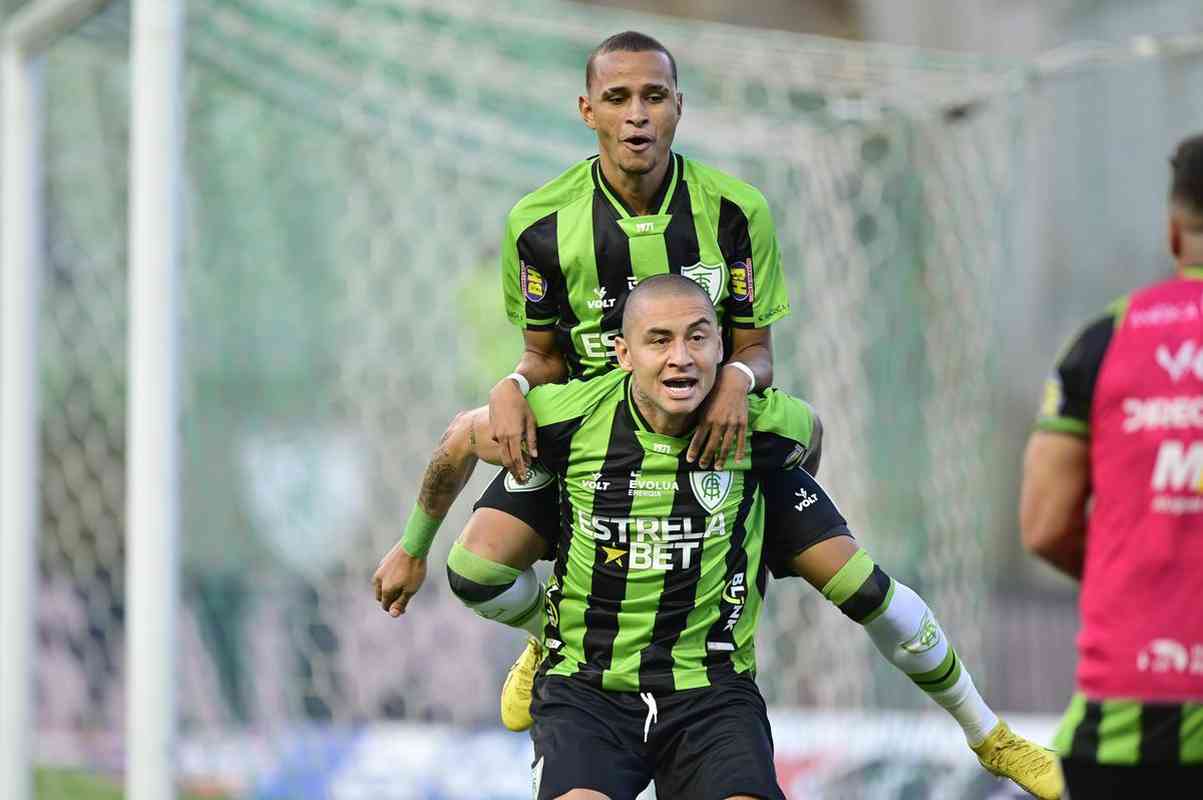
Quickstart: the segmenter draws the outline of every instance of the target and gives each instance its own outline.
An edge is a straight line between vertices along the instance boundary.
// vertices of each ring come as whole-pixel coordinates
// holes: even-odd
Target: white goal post
[[[132,800],[155,800],[174,797],[174,738],[176,725],[174,676],[178,502],[177,277],[181,235],[182,79],[183,8],[180,0],[133,0],[130,46],[131,85],[129,305],[130,311],[128,434],[128,510],[128,587],[127,796]],[[0,654],[0,797],[32,799],[32,752],[35,739],[34,686],[36,599],[36,548],[39,524],[38,312],[45,259],[42,61],[47,47],[104,8],[108,0],[39,0],[16,13],[3,31],[3,219],[2,244],[0,406]]]

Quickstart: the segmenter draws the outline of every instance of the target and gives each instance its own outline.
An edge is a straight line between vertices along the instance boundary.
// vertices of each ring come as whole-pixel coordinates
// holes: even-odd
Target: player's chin
[[[624,149],[618,161],[623,170],[629,174],[645,174],[652,171],[661,160],[661,154],[651,149],[641,152],[632,152]]]

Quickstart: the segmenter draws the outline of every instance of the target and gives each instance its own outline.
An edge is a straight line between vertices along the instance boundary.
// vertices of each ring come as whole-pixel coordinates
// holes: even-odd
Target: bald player
[[[846,521],[813,476],[796,465],[814,445],[815,414],[806,403],[772,388],[749,396],[749,453],[717,470],[701,470],[687,458],[690,439],[723,357],[721,330],[709,295],[686,277],[665,275],[648,278],[631,292],[616,349],[620,368],[595,379],[537,388],[528,395],[536,419],[540,465],[558,481],[561,499],[555,565],[544,594],[531,568],[545,542],[530,527],[504,552],[482,531],[493,508],[478,508],[448,558],[450,588],[475,614],[541,635],[547,652],[539,667],[532,704],[535,796],[541,800],[624,800],[634,797],[654,779],[660,796],[717,800],[785,798],[775,779],[771,730],[755,676],[754,637],[766,587],[766,565],[803,577],[864,629],[881,653],[958,722],[984,767],[1049,800],[1060,796],[1060,776],[1053,755],[1011,732],[986,705],[928,606],[915,592],[887,575],[851,537]],[[443,444],[453,460],[501,460],[486,413],[477,413]],[[792,502],[777,514],[773,541],[765,537],[765,497]]]

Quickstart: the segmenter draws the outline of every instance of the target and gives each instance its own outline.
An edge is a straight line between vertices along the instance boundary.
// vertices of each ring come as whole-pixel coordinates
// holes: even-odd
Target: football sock
[[[452,592],[469,608],[481,617],[524,630],[540,638],[544,624],[543,615],[543,596],[540,583],[532,567],[521,571],[507,565],[491,561],[473,553],[457,541],[450,552],[447,561],[448,579]]]
[[[823,595],[837,605],[844,614],[862,625],[878,650],[938,704],[947,710],[961,726],[970,745],[979,745],[998,722],[998,718],[984,702],[929,607],[912,589],[890,577],[876,565],[862,548],[849,560],[823,588]]]

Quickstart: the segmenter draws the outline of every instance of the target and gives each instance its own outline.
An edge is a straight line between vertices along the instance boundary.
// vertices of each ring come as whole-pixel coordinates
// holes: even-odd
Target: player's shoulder
[[[1129,307],[1133,308],[1142,320],[1150,324],[1160,324],[1197,319],[1200,308],[1200,296],[1203,292],[1203,270],[1189,268],[1185,274],[1177,275],[1142,286],[1123,298],[1123,308],[1117,319],[1122,322]]]
[[[512,232],[516,235],[534,223],[584,198],[592,195],[594,188],[591,171],[594,158],[590,157],[573,165],[559,175],[523,197],[513,206],[508,215],[509,224]]]
[[[627,373],[618,369],[613,369],[596,377],[586,380],[575,379],[563,384],[546,384],[532,389],[527,398],[538,425],[542,427],[567,420],[589,416],[611,399],[622,398]]]
[[[768,203],[762,192],[746,181],[686,156],[682,156],[684,163],[683,175],[691,185],[702,191],[722,197],[739,206],[749,217],[762,209],[768,209]]]
[[[748,396],[748,425],[752,432],[770,433],[805,442],[809,440],[817,424],[817,414],[812,406],[804,400],[781,390],[771,387]]]

